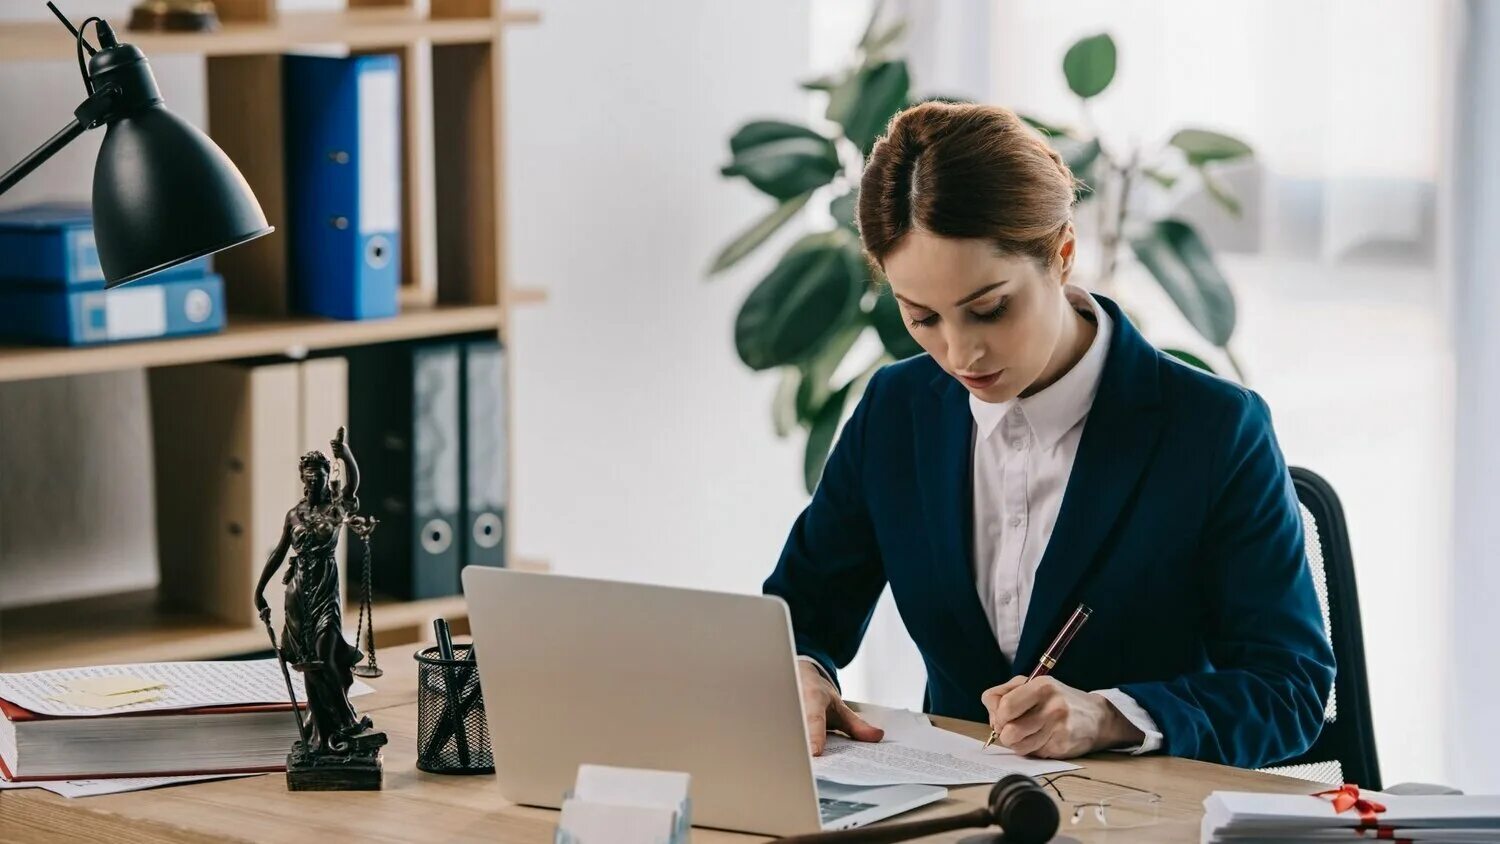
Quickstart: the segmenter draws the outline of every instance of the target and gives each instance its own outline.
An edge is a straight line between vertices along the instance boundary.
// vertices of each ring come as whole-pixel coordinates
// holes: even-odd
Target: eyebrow
[[[981,288],[973,292],[956,302],[954,306],[959,308],[1008,283],[1010,279],[1006,279],[999,282]],[[911,306],[928,310],[933,310],[927,306],[913,301],[893,291],[893,296]]]

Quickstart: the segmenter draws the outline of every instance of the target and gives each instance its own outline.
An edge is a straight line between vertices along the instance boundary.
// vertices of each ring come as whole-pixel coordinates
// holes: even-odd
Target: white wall
[[[516,283],[550,288],[548,304],[515,312],[515,534],[520,554],[546,558],[563,573],[757,592],[802,504],[800,443],[775,439],[768,410],[775,377],[750,374],[733,353],[732,324],[739,303],[789,240],[784,238],[724,277],[705,282],[704,271],[720,246],[767,209],[770,201],[742,183],[726,183],[716,171],[727,159],[727,139],[741,122],[757,117],[805,118],[806,98],[796,85],[808,63],[808,5],[800,0],[730,4],[675,0],[628,4],[558,0],[538,3],[544,23],[508,35],[507,160],[512,275]]]

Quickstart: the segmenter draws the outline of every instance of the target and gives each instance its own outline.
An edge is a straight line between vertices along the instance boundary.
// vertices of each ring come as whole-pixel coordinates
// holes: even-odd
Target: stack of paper
[[[135,778],[257,772],[281,770],[298,730],[285,680],[275,660],[155,663],[67,669],[23,674],[0,674],[0,779],[16,782],[73,781],[120,777]],[[299,675],[291,675],[299,702],[306,700]],[[374,691],[357,680],[350,697]]]
[[[866,786],[917,784],[952,786],[995,782],[1012,772],[1038,776],[1077,769],[1078,765],[1050,760],[1021,757],[1004,748],[993,746],[985,750],[981,741],[932,726],[926,716],[918,713],[863,705],[859,714],[868,722],[885,730],[883,741],[876,743],[857,742],[840,736],[829,735],[823,754],[813,758],[813,772],[818,779],[847,785]]]
[[[1351,842],[1363,840],[1402,840],[1427,844],[1469,844],[1500,841],[1500,796],[1405,796],[1363,791],[1358,796],[1363,802],[1338,811],[1331,796],[1284,795],[1234,792],[1214,792],[1204,801],[1205,813],[1202,828],[1203,844],[1223,842],[1238,844],[1295,844],[1299,842]]]

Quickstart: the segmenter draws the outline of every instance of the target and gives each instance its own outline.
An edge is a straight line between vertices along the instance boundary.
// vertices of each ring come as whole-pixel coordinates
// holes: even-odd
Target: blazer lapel
[[[938,402],[918,404],[927,418],[920,420],[916,430],[934,432],[917,440],[920,490],[926,525],[936,557],[933,562],[934,580],[940,601],[946,602],[963,638],[964,660],[975,659],[970,668],[978,677],[1008,677],[1009,666],[1001,652],[980,602],[972,570],[972,462],[973,422],[965,388],[949,376],[941,373],[930,385],[938,395]]]
[[[1029,671],[1076,605],[1076,586],[1096,562],[1100,550],[1131,497],[1160,437],[1164,419],[1159,409],[1158,357],[1156,351],[1143,339],[1111,300],[1096,297],[1113,319],[1114,332],[1100,385],[1088,416],[1055,526],[1038,569],[1015,660],[1017,671]]]

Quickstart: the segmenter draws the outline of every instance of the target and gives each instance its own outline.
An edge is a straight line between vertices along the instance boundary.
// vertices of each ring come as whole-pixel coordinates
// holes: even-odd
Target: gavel
[[[1000,826],[1006,844],[1042,844],[1053,839],[1059,825],[1058,807],[1035,780],[1022,774],[1010,774],[998,781],[991,789],[985,807],[958,815],[896,824],[793,836],[779,839],[784,844],[887,844],[960,829]]]

